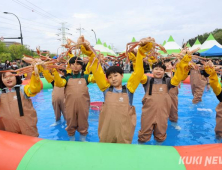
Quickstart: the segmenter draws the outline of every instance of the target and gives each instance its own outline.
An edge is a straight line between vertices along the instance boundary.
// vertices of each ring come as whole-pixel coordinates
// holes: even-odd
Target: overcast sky
[[[157,42],[162,44],[164,40],[167,40],[171,34],[175,40],[180,46],[185,39],[185,41],[198,35],[203,33],[212,31],[216,28],[222,28],[222,13],[221,15],[222,0],[188,0],[184,1],[174,0],[157,0],[154,2],[150,0],[123,0],[125,1],[115,0],[52,0],[0,0],[0,37],[19,37],[19,27],[17,19],[12,15],[2,13],[5,12],[11,12],[17,15],[21,21],[24,40],[24,45],[29,45],[31,49],[35,49],[39,45],[41,50],[48,50],[55,53],[62,42],[56,39],[62,38],[56,35],[60,30],[62,22],[66,22],[66,28],[69,28],[68,32],[72,34],[66,36],[76,41],[80,33],[76,29],[80,27],[84,28],[82,34],[89,40],[92,45],[95,45],[95,37],[91,29],[95,30],[97,36],[101,41],[114,46],[117,51],[123,51],[127,43],[134,37],[138,40],[144,37],[150,36],[155,38]],[[19,42],[21,40],[14,40]]]

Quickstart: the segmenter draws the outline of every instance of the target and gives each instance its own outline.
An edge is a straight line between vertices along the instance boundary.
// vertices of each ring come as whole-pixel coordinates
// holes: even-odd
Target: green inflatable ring
[[[53,88],[51,83],[48,83],[46,79],[44,78],[40,78],[43,84],[43,89],[52,89]]]
[[[49,89],[53,88],[51,83],[48,83],[46,79],[44,78],[40,78],[43,84],[43,89]],[[125,83],[128,81],[131,75],[131,73],[125,73],[123,77],[123,78],[122,82]],[[218,78],[218,80],[221,86],[222,86],[221,79],[222,78]]]

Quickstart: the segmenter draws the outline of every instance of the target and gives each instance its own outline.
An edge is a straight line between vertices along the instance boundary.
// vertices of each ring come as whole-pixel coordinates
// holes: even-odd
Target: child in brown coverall
[[[195,104],[202,101],[202,97],[204,92],[204,90],[207,84],[208,91],[210,87],[208,83],[208,79],[207,75],[206,75],[204,70],[202,70],[199,66],[203,65],[201,61],[200,61],[196,63],[196,67],[190,70],[190,80],[191,88],[193,96],[192,104],[193,103]],[[197,52],[193,54],[199,56],[200,56],[200,53]]]
[[[216,120],[215,133],[217,138],[222,139],[222,93],[221,86],[218,80],[217,72],[216,72],[213,64],[211,61],[205,64],[205,70],[206,72],[209,76],[210,85],[212,88],[215,94],[220,102],[217,106],[216,109]]]
[[[84,141],[86,140],[86,136],[88,133],[88,118],[90,103],[90,98],[87,85],[88,85],[91,80],[89,74],[83,74],[83,72],[81,72],[83,63],[81,58],[74,57],[69,60],[69,64],[70,68],[73,71],[69,74],[66,74],[65,76],[61,78],[58,72],[54,69],[53,71],[55,86],[60,87],[65,87],[65,105],[66,117],[67,125],[66,130],[69,136],[70,136],[70,140],[75,140],[75,135],[76,129],[80,134],[80,141]]]
[[[133,95],[140,82],[141,79],[144,73],[143,64],[143,57],[145,57],[145,52],[148,52],[153,45],[148,43],[144,46],[138,49],[136,65],[132,74],[128,81],[126,86],[122,86],[123,72],[122,68],[118,66],[110,66],[107,70],[105,75],[103,71],[101,65],[98,60],[95,56],[95,54],[91,51],[87,51],[83,45],[80,50],[85,54],[89,56],[89,62],[90,64],[95,58],[95,61],[92,65],[91,70],[95,79],[97,84],[104,95],[105,101],[102,107],[99,117],[99,122],[98,133],[100,142],[113,143],[126,143],[130,144],[132,141],[135,129],[136,123],[136,117],[135,108],[136,107],[132,106],[133,100]]]
[[[188,65],[191,60],[191,55],[185,55],[181,61],[177,65],[177,69],[175,74],[172,79],[163,77],[166,69],[166,67],[162,62],[154,63],[152,67],[153,67],[153,78],[144,75],[140,82],[144,85],[145,95],[142,102],[143,102],[141,121],[141,130],[139,131],[138,140],[141,144],[142,143],[149,141],[153,133],[154,137],[158,142],[163,142],[166,138],[167,122],[170,114],[172,102],[170,95],[170,93],[175,93],[174,88],[179,85],[179,83],[187,77],[189,72]]]
[[[36,95],[41,90],[40,77],[36,76],[34,72],[32,73],[31,80],[29,84],[24,86],[22,85],[22,81],[20,76],[16,76],[14,75],[10,72],[2,72],[4,73],[0,73],[0,89],[1,87],[0,96],[0,130],[4,130],[10,132],[11,132],[37,137],[39,136],[37,128],[37,115],[32,103],[31,99],[28,97],[32,97]]]

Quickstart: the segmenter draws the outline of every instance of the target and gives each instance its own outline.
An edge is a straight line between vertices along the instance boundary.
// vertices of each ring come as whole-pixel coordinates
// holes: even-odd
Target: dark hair
[[[5,66],[6,68],[10,66],[11,64],[12,63],[8,60],[5,60]],[[6,62],[9,61],[9,63]]]
[[[200,56],[200,53],[199,52],[196,52],[192,54],[195,55]]]
[[[152,66],[152,69],[156,68],[154,67],[159,67],[163,69],[164,69],[165,72],[166,68],[165,64],[160,61],[156,63],[155,62]]]
[[[2,79],[2,77],[7,73],[5,72],[0,72],[0,88],[2,89],[6,87],[3,82]],[[18,85],[22,84],[22,80],[20,76],[15,76],[16,78],[16,85]],[[11,74],[17,74],[15,72]],[[8,70],[10,69],[5,69]]]
[[[122,68],[118,66],[113,66],[109,67],[106,71],[106,77],[107,79],[109,75],[113,73],[118,73],[122,75],[124,73]]]
[[[169,63],[173,66],[174,65],[170,59],[166,59],[168,60],[164,60],[164,64],[167,63]]]
[[[171,61],[170,59],[167,59],[163,61],[165,62],[163,63],[167,63]]]
[[[74,56],[76,57],[72,57],[69,61],[69,64],[74,64],[77,58],[77,60],[83,60],[81,58]],[[76,62],[82,66],[83,64],[83,62],[82,61],[78,61]]]

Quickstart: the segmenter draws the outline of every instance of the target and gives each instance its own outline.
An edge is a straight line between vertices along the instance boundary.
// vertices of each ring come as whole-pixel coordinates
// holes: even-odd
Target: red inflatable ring
[[[100,111],[103,104],[103,102],[95,101],[97,102],[91,102],[90,105],[91,109],[94,110],[99,110]]]

